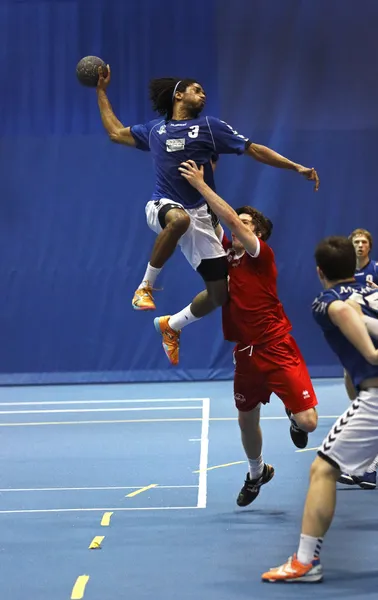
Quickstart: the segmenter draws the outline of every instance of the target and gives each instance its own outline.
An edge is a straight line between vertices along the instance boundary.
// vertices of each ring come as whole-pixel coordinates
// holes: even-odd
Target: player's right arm
[[[118,119],[114,113],[106,93],[107,87],[110,81],[110,67],[108,64],[108,74],[106,78],[103,77],[102,68],[99,68],[99,78],[97,86],[97,96],[100,113],[103,124],[110,138],[113,142],[133,147],[136,147],[136,142],[131,132],[131,127],[125,127]]]
[[[336,300],[328,306],[328,317],[335,326],[339,328],[348,341],[357,349],[367,362],[373,365],[378,365],[378,351],[374,346],[363,321],[360,316],[352,306],[340,300]]]
[[[240,241],[243,245],[245,249],[250,255],[255,256],[259,252],[260,244],[258,237],[242,222],[233,208],[224,200],[213,191],[206,183],[203,176],[204,170],[203,166],[199,169],[192,159],[180,164],[179,170],[184,178],[200,193],[212,210],[218,217],[231,231]]]

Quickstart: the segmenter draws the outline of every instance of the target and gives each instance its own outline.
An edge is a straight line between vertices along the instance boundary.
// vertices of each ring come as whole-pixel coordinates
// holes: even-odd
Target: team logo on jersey
[[[235,393],[234,396],[235,401],[241,403],[247,402],[245,396],[239,393]]]
[[[166,125],[164,124],[158,129],[157,133],[160,135],[165,134],[166,132]]]
[[[184,150],[185,146],[185,138],[180,138],[178,139],[167,139],[166,142],[166,151],[169,152],[175,152]]]
[[[302,395],[304,399],[308,399],[310,398],[310,394],[309,394],[308,390],[304,390],[302,393]]]

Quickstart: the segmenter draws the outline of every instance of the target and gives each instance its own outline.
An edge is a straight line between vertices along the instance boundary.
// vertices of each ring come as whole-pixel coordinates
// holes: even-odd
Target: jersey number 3
[[[199,126],[197,125],[193,126],[190,126],[189,129],[188,136],[191,138],[197,138],[199,133]]]

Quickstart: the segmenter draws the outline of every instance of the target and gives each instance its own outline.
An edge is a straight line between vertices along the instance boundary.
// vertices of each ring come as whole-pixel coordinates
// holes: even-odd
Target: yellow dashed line
[[[133,497],[150,489],[154,488],[158,486],[158,484],[151,484],[151,485],[141,488],[125,496],[126,497]]]
[[[104,538],[104,536],[95,536],[89,546],[89,549],[101,549],[101,544]]]
[[[108,526],[110,525],[110,521],[111,517],[113,514],[113,512],[105,512],[102,518],[101,522],[101,526]]]
[[[71,600],[80,600],[83,598],[86,586],[89,580],[89,576],[85,575],[83,575],[78,577],[73,588],[71,596]]]
[[[231,466],[245,463],[247,461],[236,461],[238,462],[234,462],[218,465],[211,467],[207,468],[206,471],[210,471],[216,469],[227,467]],[[201,472],[200,470],[197,470],[192,472],[197,474]]]

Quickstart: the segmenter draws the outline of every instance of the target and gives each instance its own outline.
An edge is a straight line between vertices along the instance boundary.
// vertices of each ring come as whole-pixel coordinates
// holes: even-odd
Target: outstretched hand
[[[199,169],[196,164],[193,160],[189,160],[180,164],[179,170],[181,174],[194,188],[198,189],[204,181],[204,168],[202,164]]]
[[[316,182],[315,183],[314,188],[315,193],[319,190],[320,180],[316,171],[314,168],[308,168],[301,166],[297,169],[297,172],[304,176],[307,180]]]
[[[98,69],[99,78],[98,79],[97,88],[106,91],[107,87],[110,83],[111,75],[110,65],[108,63],[107,68],[107,75],[105,78],[104,75],[103,68],[100,66]]]

